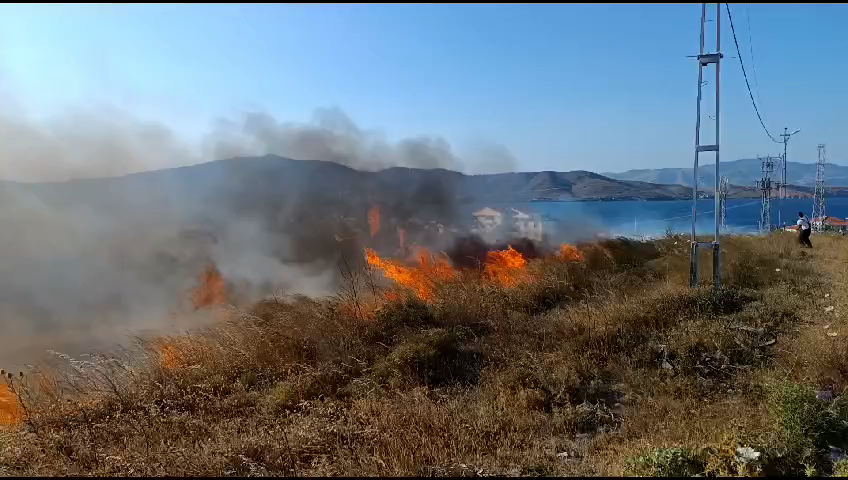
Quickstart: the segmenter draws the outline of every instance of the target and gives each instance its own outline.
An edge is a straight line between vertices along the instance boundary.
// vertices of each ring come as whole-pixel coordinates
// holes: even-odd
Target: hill
[[[394,167],[374,172],[363,172],[331,162],[314,160],[295,160],[270,155],[261,157],[236,158],[177,168],[132,174],[121,177],[88,179],[46,184],[26,184],[7,182],[0,184],[0,195],[11,195],[16,192],[32,194],[50,203],[65,205],[93,205],[110,210],[143,204],[158,205],[164,201],[193,204],[202,203],[208,195],[238,195],[244,198],[260,196],[269,201],[289,200],[306,192],[335,196],[343,196],[356,193],[368,193],[369,197],[391,195],[423,185],[432,186],[438,184],[443,191],[449,191],[456,200],[466,202],[553,200],[670,199],[686,198],[690,191],[677,185],[664,185],[638,180],[620,180],[585,171],[559,172],[548,171],[474,175],[467,175],[444,169],[425,169]]]
[[[663,184],[678,184],[692,187],[692,166],[680,168],[642,169],[630,170],[618,173],[603,173],[603,175],[617,180],[640,181]],[[721,162],[721,174],[728,177],[731,184],[743,186],[748,186],[752,185],[761,178],[761,161],[757,159],[742,159],[733,161]],[[794,185],[812,187],[815,183],[815,164],[794,162],[789,161],[787,171],[787,183]],[[829,163],[825,166],[828,178],[834,180],[833,184],[848,183],[848,167]],[[699,176],[703,186],[712,186],[714,182],[714,164],[699,165]]]

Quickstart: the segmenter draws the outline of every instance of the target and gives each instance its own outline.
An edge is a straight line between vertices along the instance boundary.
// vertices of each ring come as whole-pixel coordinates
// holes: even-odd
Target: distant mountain
[[[198,214],[219,208],[249,214],[279,210],[282,206],[308,203],[316,214],[344,215],[381,202],[406,211],[441,215],[448,205],[540,201],[665,200],[691,199],[691,172],[684,169],[633,170],[618,174],[599,174],[586,171],[556,172],[552,171],[470,175],[448,170],[393,167],[374,172],[361,171],[332,162],[315,160],[296,160],[269,155],[221,160],[195,165],[113,177],[34,184],[0,181],[0,205],[27,199],[64,210],[82,208],[103,215],[119,217],[130,211],[134,213],[166,212],[196,219]],[[759,177],[759,163],[756,159],[722,162],[722,173],[731,179],[730,198],[758,197],[761,193],[752,186]],[[789,162],[790,196],[811,196],[814,165]],[[704,196],[712,196],[712,165],[701,167],[701,190]],[[828,164],[828,179],[845,178],[848,185],[848,167]],[[829,187],[829,195],[848,195],[847,188]]]
[[[677,184],[692,187],[692,167],[678,168],[645,169],[631,170],[619,173],[602,173],[607,177],[619,180],[639,181],[662,184]],[[761,161],[757,159],[743,159],[733,161],[721,162],[721,176],[728,176],[730,184],[742,186],[751,186],[762,177],[761,168]],[[813,187],[815,183],[816,168],[814,163],[802,163],[789,161],[787,171],[787,182],[792,185]],[[831,185],[848,185],[848,167],[829,163],[826,167],[827,183]],[[700,186],[711,188],[714,184],[714,171],[715,167],[714,163],[699,166]],[[780,168],[776,166],[774,178],[780,178]]]
[[[270,155],[213,161],[196,165],[139,173],[118,177],[76,180],[56,183],[31,184],[0,181],[0,202],[18,193],[33,195],[41,201],[66,208],[77,206],[94,207],[100,212],[118,212],[124,209],[181,209],[206,208],[225,197],[244,207],[252,206],[259,208],[290,203],[315,195],[325,200],[330,197],[347,201],[388,202],[401,198],[420,203],[416,196],[449,196],[448,201],[464,203],[491,202],[519,202],[537,200],[572,200],[677,199],[689,197],[690,190],[680,185],[664,185],[642,181],[619,180],[587,171],[557,172],[551,171],[469,175],[443,169],[425,169],[394,167],[374,172],[364,172],[331,162],[314,160],[295,160]]]

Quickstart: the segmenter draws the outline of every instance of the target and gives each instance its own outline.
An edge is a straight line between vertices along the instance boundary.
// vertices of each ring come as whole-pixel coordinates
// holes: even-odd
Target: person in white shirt
[[[799,233],[798,242],[803,246],[807,246],[808,248],[812,248],[812,245],[810,241],[811,225],[809,221],[802,211],[798,213],[799,217],[797,224]]]

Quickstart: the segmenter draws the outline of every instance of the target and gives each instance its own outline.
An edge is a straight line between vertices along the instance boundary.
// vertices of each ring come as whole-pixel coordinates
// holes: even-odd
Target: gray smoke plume
[[[386,141],[378,133],[361,130],[344,112],[337,108],[325,108],[316,110],[311,124],[281,123],[268,114],[259,112],[245,113],[241,119],[219,119],[204,143],[204,153],[210,158],[228,158],[261,154],[272,154],[299,160],[326,160],[361,170],[372,171],[394,166],[422,168],[440,168],[460,170],[461,165],[448,142],[441,138],[425,137],[405,139],[393,145]]]
[[[31,184],[0,181],[0,248],[0,326],[8,342],[0,352],[0,365],[7,367],[35,360],[47,348],[72,354],[98,347],[137,331],[190,328],[210,318],[188,310],[188,296],[203,268],[212,262],[234,287],[236,299],[246,301],[273,292],[325,295],[335,292],[339,260],[361,258],[363,242],[368,240],[365,212],[373,204],[381,204],[386,221],[382,232],[397,243],[395,229],[422,212],[447,219],[455,212],[456,186],[431,176],[391,170],[382,181],[337,166],[256,156],[272,154],[297,160],[326,160],[358,170],[377,170],[395,166],[462,170],[462,163],[444,139],[424,137],[387,143],[379,134],[362,130],[338,109],[320,109],[309,124],[282,123],[265,113],[248,113],[238,118],[217,120],[200,146],[192,146],[163,124],[143,121],[117,108],[73,109],[43,121],[30,118],[21,108],[0,108],[0,179],[49,183]],[[232,157],[254,157],[153,173],[89,180],[93,177],[110,177]],[[500,158],[512,158],[501,149]]]

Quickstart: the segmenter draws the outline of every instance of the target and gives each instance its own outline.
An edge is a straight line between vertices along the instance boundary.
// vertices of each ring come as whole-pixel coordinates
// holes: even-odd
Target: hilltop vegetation
[[[848,410],[842,393],[848,380],[848,329],[843,318],[848,291],[846,238],[815,237],[815,250],[799,250],[788,235],[765,237],[727,237],[724,242],[725,287],[688,289],[688,242],[674,236],[648,243],[616,240],[563,249],[555,255],[527,261],[507,250],[481,270],[456,271],[436,260],[413,269],[386,258],[370,262],[410,288],[401,288],[372,269],[346,270],[347,286],[332,299],[269,299],[244,312],[233,312],[214,327],[181,336],[144,340],[138,350],[115,356],[71,360],[49,372],[28,372],[6,378],[12,394],[0,406],[12,426],[0,432],[0,473],[18,475],[613,475],[632,473],[651,475],[840,473],[846,462],[832,457],[830,447],[845,448]]]

